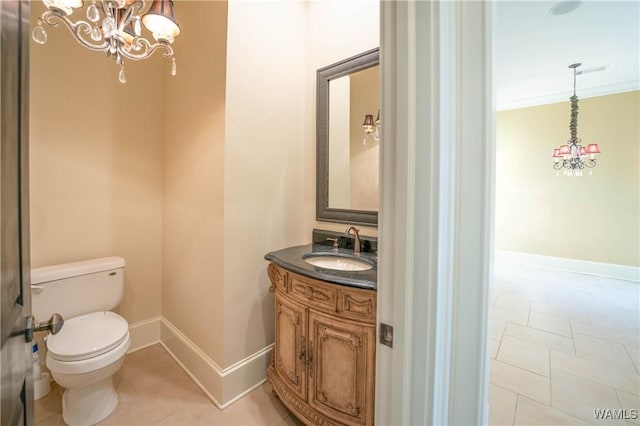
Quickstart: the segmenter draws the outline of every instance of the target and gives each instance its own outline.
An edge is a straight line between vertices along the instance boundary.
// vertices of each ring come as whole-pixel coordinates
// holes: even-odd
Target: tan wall
[[[316,73],[318,69],[363,52],[378,47],[380,43],[379,34],[380,23],[379,12],[380,6],[377,0],[344,1],[340,0],[307,1],[307,30],[306,71],[307,115],[306,140],[312,141],[315,150],[316,84]],[[317,228],[339,231],[344,231],[346,225],[326,222],[313,221],[313,226]],[[315,173],[314,171],[313,180],[307,184],[306,193],[311,197],[315,207]],[[377,236],[377,228],[359,226],[363,235]],[[315,171],[315,152],[310,158],[305,158],[306,168]],[[311,217],[315,220],[315,209]]]
[[[366,146],[363,141],[365,135],[362,125],[366,114],[372,114],[375,122],[380,105],[379,98],[379,67],[376,66],[351,75],[351,97],[350,119],[351,125],[350,150],[350,170],[351,208],[360,210],[373,211],[378,211],[379,163],[379,153],[380,149],[379,142],[374,139],[373,134],[369,137]]]
[[[168,70],[169,63],[161,58],[128,64],[126,69],[128,82],[125,86],[118,82],[118,66],[110,59],[79,46],[64,27],[47,28],[49,39],[45,46],[31,43],[30,142],[31,258],[33,267],[69,262],[90,258],[118,255],[126,259],[126,289],[120,311],[130,323],[159,315],[161,307],[162,256],[161,249],[162,150],[162,115],[163,77],[156,69]],[[45,10],[41,2],[32,2],[32,21]]]
[[[164,274],[162,314],[213,360],[221,365],[223,354],[223,260],[225,255],[224,232],[224,195],[225,87],[227,2],[212,2],[182,1],[176,5],[175,12],[183,29],[181,36],[175,42],[178,70],[176,77],[166,77],[164,162],[163,237],[163,268]]]
[[[640,234],[640,176],[639,91],[579,100],[578,136],[585,144],[598,142],[602,152],[591,176],[587,170],[582,177],[556,176],[550,157],[553,148],[564,143],[569,137],[569,101],[560,103],[501,112],[497,114],[496,249],[600,262],[636,266],[640,264],[639,238]]]
[[[298,1],[263,2],[238,0],[229,2],[228,19],[225,143],[224,192],[224,303],[225,345],[224,366],[228,366],[260,350],[273,342],[273,297],[268,291],[269,284],[263,257],[267,252],[309,242],[311,238],[311,219],[315,201],[307,191],[315,176],[314,168],[308,168],[306,159],[313,157],[315,146],[313,139],[305,139],[305,128],[309,113],[305,108],[305,52],[304,47],[305,3]]]

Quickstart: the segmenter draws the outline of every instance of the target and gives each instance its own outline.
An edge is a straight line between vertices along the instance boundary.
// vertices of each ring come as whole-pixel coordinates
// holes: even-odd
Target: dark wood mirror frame
[[[323,221],[357,224],[377,227],[378,221],[378,212],[358,210],[329,208],[329,201],[329,82],[332,80],[379,64],[379,47],[317,70],[316,138],[317,158],[316,172],[317,176],[316,187],[316,220]]]

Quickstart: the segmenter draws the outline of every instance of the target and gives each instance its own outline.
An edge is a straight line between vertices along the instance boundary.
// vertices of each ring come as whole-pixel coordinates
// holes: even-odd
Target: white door
[[[1,138],[0,161],[0,288],[0,311],[1,315],[0,348],[1,400],[0,425],[29,425],[34,423],[31,345],[25,337],[25,325],[31,311],[29,265],[28,162],[28,85],[29,1],[9,1],[1,0],[0,5],[0,130]]]

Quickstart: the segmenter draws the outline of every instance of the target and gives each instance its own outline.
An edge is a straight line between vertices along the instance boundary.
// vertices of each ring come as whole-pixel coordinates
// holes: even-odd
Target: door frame
[[[492,75],[492,23],[493,5],[489,2],[404,2],[381,1],[381,48],[380,52],[383,131],[381,146],[381,205],[379,227],[380,254],[378,296],[378,321],[394,325],[394,349],[377,344],[376,424],[486,424],[488,417],[488,384],[489,360],[487,347],[490,283],[493,247],[493,219],[495,183],[494,101]]]

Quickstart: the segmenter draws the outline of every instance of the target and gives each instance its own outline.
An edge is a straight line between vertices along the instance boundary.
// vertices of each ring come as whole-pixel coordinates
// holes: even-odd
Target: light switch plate
[[[380,343],[390,347],[391,349],[393,346],[393,327],[390,325],[384,323],[380,323]]]

